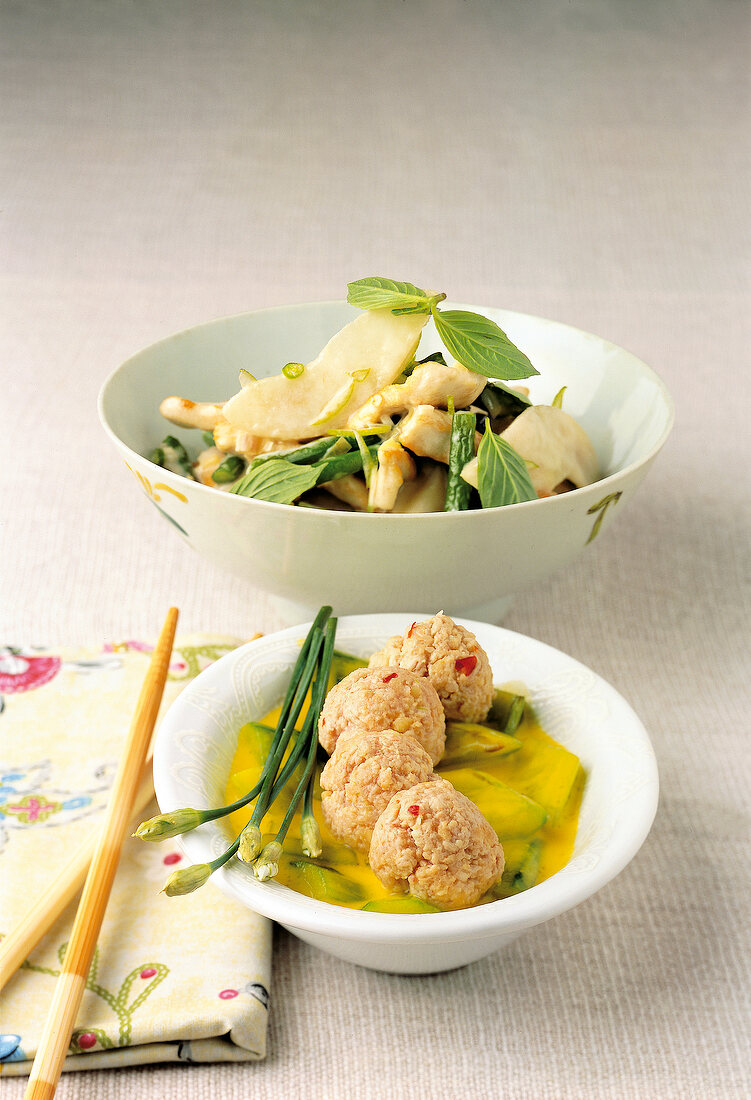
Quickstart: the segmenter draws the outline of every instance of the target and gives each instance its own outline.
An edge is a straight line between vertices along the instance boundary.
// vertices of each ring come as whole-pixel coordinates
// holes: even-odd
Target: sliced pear
[[[428,314],[408,314],[395,316],[388,310],[373,310],[364,312],[338,332],[297,378],[287,378],[282,374],[247,384],[223,406],[223,416],[235,427],[272,439],[306,439],[320,436],[322,423],[325,430],[344,427],[350,415],[374,394],[393,382],[413,358]]]

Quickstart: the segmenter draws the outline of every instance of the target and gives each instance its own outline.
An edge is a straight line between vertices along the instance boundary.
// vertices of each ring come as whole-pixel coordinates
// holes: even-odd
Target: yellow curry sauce
[[[578,758],[548,736],[538,724],[528,703],[522,721],[508,742],[521,742],[506,755],[477,751],[474,739],[449,733],[446,756],[451,758],[438,764],[435,771],[472,799],[496,830],[504,850],[506,864],[502,880],[483,898],[480,904],[513,895],[553,875],[565,865],[572,855],[585,776]],[[367,854],[338,841],[327,828],[320,804],[320,772],[324,762],[318,761],[314,808],[322,839],[323,854],[315,860],[303,855],[299,838],[300,813],[298,809],[285,841],[277,878],[279,882],[310,897],[357,909],[399,912],[436,912],[435,907],[411,897],[388,891],[369,868]],[[241,728],[226,790],[227,803],[235,802],[253,787],[259,777],[280,712],[274,710],[260,723],[249,723]],[[264,842],[274,837],[302,770],[301,764],[263,820]],[[233,830],[238,834],[250,818],[252,805],[230,815]]]

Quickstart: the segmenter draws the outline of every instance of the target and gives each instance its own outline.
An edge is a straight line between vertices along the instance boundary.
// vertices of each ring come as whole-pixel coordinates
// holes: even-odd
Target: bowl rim
[[[477,634],[489,631],[501,641],[511,641],[539,654],[540,658],[585,674],[605,697],[616,704],[621,714],[627,716],[630,749],[639,751],[641,765],[645,770],[645,781],[629,795],[629,816],[625,823],[614,806],[595,832],[608,836],[608,846],[593,866],[579,867],[574,875],[559,872],[524,893],[471,908],[432,914],[387,914],[355,910],[311,899],[275,882],[260,883],[248,869],[242,868],[244,889],[239,889],[224,867],[213,874],[212,882],[229,896],[288,928],[355,941],[377,941],[381,943],[438,943],[510,934],[535,926],[579,904],[613,879],[633,858],[649,834],[658,806],[659,782],[655,754],[645,727],[625,699],[602,677],[562,651],[529,636],[494,625],[457,617],[455,621]],[[155,743],[153,769],[157,799],[164,812],[185,804],[176,794],[179,784],[169,772],[175,737],[189,709],[191,694],[216,690],[218,684],[231,682],[234,663],[284,642],[297,645],[309,627],[309,623],[286,628],[238,647],[202,671],[171,704],[159,727]],[[369,628],[377,637],[403,630],[405,621],[430,617],[423,612],[388,613],[341,616],[337,630]],[[206,836],[197,830],[178,838],[180,849],[195,863],[215,857]],[[195,724],[195,712],[190,710],[191,723]]]
[[[656,386],[660,393],[667,413],[666,422],[660,436],[647,454],[595,482],[564,494],[486,509],[477,509],[453,512],[452,517],[462,523],[477,522],[476,516],[539,507],[555,501],[571,499],[573,495],[590,491],[596,486],[603,486],[607,494],[616,479],[622,479],[651,462],[661,450],[673,429],[675,418],[675,404],[666,384],[650,366],[629,350],[603,337],[563,322],[533,314],[498,307],[452,302],[445,302],[446,308],[462,310],[500,312],[529,321],[564,330],[579,336],[594,337],[602,343],[604,349],[623,352],[632,358]],[[186,479],[152,463],[147,457],[134,450],[117,435],[109,421],[106,408],[109,393],[119,375],[144,354],[186,336],[195,331],[250,316],[325,307],[349,305],[344,299],[326,299],[265,307],[255,310],[242,311],[202,322],[163,337],[139,350],[110,372],[100,387],[97,399],[97,410],[100,423],[114,445],[137,460],[147,463],[160,472],[159,477],[184,489]],[[341,516],[358,517],[354,522],[435,522],[435,517],[446,513],[377,513],[309,508],[299,508],[298,514],[329,517],[322,522],[341,522]],[[225,497],[237,499],[247,505],[288,512],[290,505],[223,493]],[[216,495],[217,490],[200,482],[190,483],[190,490]]]

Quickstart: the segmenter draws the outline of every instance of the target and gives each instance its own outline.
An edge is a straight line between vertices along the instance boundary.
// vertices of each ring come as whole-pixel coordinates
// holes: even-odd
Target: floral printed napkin
[[[189,1062],[238,1061],[264,1058],[271,954],[271,923],[219,892],[211,883],[189,896],[168,898],[160,892],[166,878],[184,860],[175,840],[152,845],[131,838],[126,841],[64,1069],[73,1070],[178,1060]],[[0,649],[0,935],[11,930],[100,820],[148,664],[151,646],[130,641],[97,649],[55,650],[7,647]],[[29,1073],[72,926],[76,902],[59,919],[0,993],[0,1075]],[[237,639],[195,635],[176,642],[161,713],[198,671],[240,643]],[[155,804],[144,811],[144,819],[156,812]]]

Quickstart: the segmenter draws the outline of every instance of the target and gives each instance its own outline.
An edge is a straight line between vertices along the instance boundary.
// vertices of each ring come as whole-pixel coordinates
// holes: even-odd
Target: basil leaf
[[[519,379],[538,374],[526,355],[511,342],[503,331],[490,319],[474,313],[458,310],[441,311],[434,310],[433,315],[438,333],[447,348],[457,361],[472,371],[493,379]]]
[[[491,418],[495,418],[499,416],[517,416],[532,404],[531,400],[526,396],[508,387],[498,380],[494,380],[486,385],[480,396],[480,400],[487,410]]]
[[[247,497],[284,504],[291,504],[301,495],[316,484],[320,471],[310,466],[297,465],[282,458],[275,458],[251,467],[243,478],[230,488],[230,492]]]
[[[496,507],[537,499],[537,494],[532,484],[525,462],[514,448],[500,436],[492,432],[487,424],[477,452],[478,466],[478,488],[483,508]]]
[[[425,291],[408,282],[399,282],[380,277],[368,277],[348,284],[347,302],[365,310],[380,309],[389,309],[398,313],[429,313],[431,300]]]

